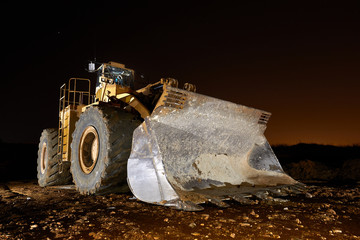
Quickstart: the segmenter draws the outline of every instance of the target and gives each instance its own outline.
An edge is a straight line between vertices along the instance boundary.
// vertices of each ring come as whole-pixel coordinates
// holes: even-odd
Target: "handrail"
[[[60,155],[59,160],[59,164],[61,165],[65,151],[64,150],[64,138],[65,136],[64,129],[68,127],[65,121],[65,112],[68,110],[64,110],[69,106],[76,106],[84,104],[87,105],[91,104],[93,101],[92,96],[90,92],[91,88],[91,83],[89,79],[81,78],[70,78],[67,84],[65,83],[60,87],[59,108],[59,117],[58,140],[58,154]],[[78,83],[81,81],[85,81],[88,83],[82,86],[81,90]]]

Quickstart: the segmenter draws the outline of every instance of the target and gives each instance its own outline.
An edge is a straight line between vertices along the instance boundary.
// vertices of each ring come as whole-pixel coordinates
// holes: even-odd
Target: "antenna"
[[[96,37],[95,28],[92,29],[93,45],[93,51],[94,61],[91,61],[89,62],[87,71],[91,73],[95,72],[96,70],[96,65],[95,67],[96,61],[97,45],[97,41]]]
[[[96,31],[96,27],[94,25],[92,29],[93,41],[93,49],[94,63],[96,63],[97,47],[97,35],[95,29]]]

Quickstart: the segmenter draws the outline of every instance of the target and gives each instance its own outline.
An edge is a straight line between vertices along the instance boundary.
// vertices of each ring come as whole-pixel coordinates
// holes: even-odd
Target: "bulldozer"
[[[247,204],[255,198],[268,199],[289,194],[301,193],[305,186],[285,173],[264,135],[267,123],[272,114],[268,112],[222,100],[196,93],[196,85],[187,82],[181,89],[177,80],[173,78],[162,78],[157,82],[135,89],[136,79],[134,71],[117,62],[96,63],[90,62],[89,71],[97,74],[97,78],[95,92],[91,91],[91,80],[82,78],[72,78],[60,87],[59,108],[59,124],[57,128],[43,130],[40,139],[37,162],[38,182],[40,186],[66,185],[73,181],[78,192],[87,195],[131,191],[136,198],[141,201],[188,211],[198,211],[203,209],[202,203],[210,202],[221,207],[227,207],[225,200],[233,200]]]

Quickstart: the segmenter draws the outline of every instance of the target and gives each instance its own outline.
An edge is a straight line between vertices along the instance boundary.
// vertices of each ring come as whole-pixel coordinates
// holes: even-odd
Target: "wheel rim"
[[[83,133],[80,140],[79,159],[80,166],[82,170],[85,174],[90,174],[94,168],[96,164],[98,159],[99,149],[99,138],[98,134],[96,130],[93,126],[88,126]]]
[[[44,142],[41,149],[41,154],[40,161],[41,173],[43,174],[45,173],[46,165],[47,150],[47,146],[45,142]]]

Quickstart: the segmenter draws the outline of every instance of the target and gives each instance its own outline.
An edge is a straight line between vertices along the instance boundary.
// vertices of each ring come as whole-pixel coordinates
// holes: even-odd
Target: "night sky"
[[[59,87],[71,77],[86,77],[95,80],[95,76],[85,71],[88,61],[96,58],[98,62],[118,61],[142,74],[152,83],[163,77],[175,77],[181,84],[188,82],[196,84],[199,93],[272,112],[265,134],[271,144],[285,144],[310,143],[344,145],[360,144],[360,64],[360,1],[354,1],[233,1],[170,1],[166,2],[100,1],[95,5],[90,1],[74,5],[74,1],[49,1],[46,6],[42,3],[5,1],[1,18],[2,32],[2,66],[0,139],[4,142],[37,143],[43,128],[58,126],[58,109]]]

